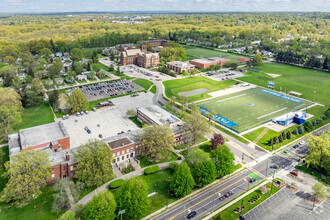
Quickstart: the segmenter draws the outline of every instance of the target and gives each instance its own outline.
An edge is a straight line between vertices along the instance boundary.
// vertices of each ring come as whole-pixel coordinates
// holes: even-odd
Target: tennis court
[[[247,90],[229,95],[199,102],[196,104],[200,107],[200,111],[204,114],[208,111],[214,110],[217,114],[212,118],[216,121],[238,132],[241,132],[264,123],[276,117],[283,115],[287,113],[305,108],[311,104],[311,103],[300,99],[285,95],[269,90],[258,87],[253,89]]]

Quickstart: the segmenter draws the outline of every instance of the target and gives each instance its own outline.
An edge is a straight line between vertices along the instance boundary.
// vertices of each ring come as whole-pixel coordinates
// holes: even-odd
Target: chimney
[[[67,151],[66,153],[66,161],[69,161],[70,159],[70,155]]]

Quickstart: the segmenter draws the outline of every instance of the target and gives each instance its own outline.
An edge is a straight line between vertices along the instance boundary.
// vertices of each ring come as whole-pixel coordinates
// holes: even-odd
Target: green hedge
[[[123,179],[120,179],[116,180],[110,183],[109,186],[110,189],[115,189],[121,187],[124,183],[125,181]]]
[[[155,173],[157,173],[159,170],[160,169],[159,166],[154,166],[147,168],[144,170],[144,174],[147,175]]]

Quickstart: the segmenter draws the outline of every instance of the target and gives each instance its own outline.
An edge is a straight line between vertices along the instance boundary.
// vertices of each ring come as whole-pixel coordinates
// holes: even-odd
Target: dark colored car
[[[187,216],[188,219],[190,219],[196,216],[197,214],[197,212],[195,211],[191,211],[193,212],[190,212]]]
[[[224,197],[227,198],[231,195],[227,192],[227,193],[224,194]]]
[[[292,171],[289,173],[295,176],[298,176],[298,173],[295,171]]]
[[[294,145],[293,148],[298,148],[299,146],[298,145]]]
[[[232,190],[228,192],[230,196],[234,194],[234,191]]]
[[[278,169],[280,167],[277,165],[271,165],[270,168],[274,169]]]
[[[250,177],[249,182],[252,183],[256,182],[257,179],[255,178],[251,178]]]

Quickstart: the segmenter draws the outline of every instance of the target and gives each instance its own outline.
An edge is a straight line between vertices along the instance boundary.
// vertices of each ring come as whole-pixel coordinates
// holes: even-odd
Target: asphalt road
[[[238,196],[244,192],[249,188],[253,187],[257,182],[253,184],[249,183],[249,174],[255,173],[260,177],[256,178],[260,181],[267,176],[271,176],[275,172],[281,170],[279,169],[277,170],[269,168],[272,165],[277,165],[281,168],[284,164],[284,167],[290,166],[293,162],[291,160],[285,157],[278,155],[276,155],[252,167],[245,170],[207,190],[204,192],[169,210],[154,218],[163,220],[170,219],[186,219],[187,214],[192,211],[196,211],[197,215],[193,219],[200,219],[204,216],[210,213],[217,208],[221,206]],[[224,194],[230,190],[234,190],[234,195],[222,201],[219,200],[219,197]]]

